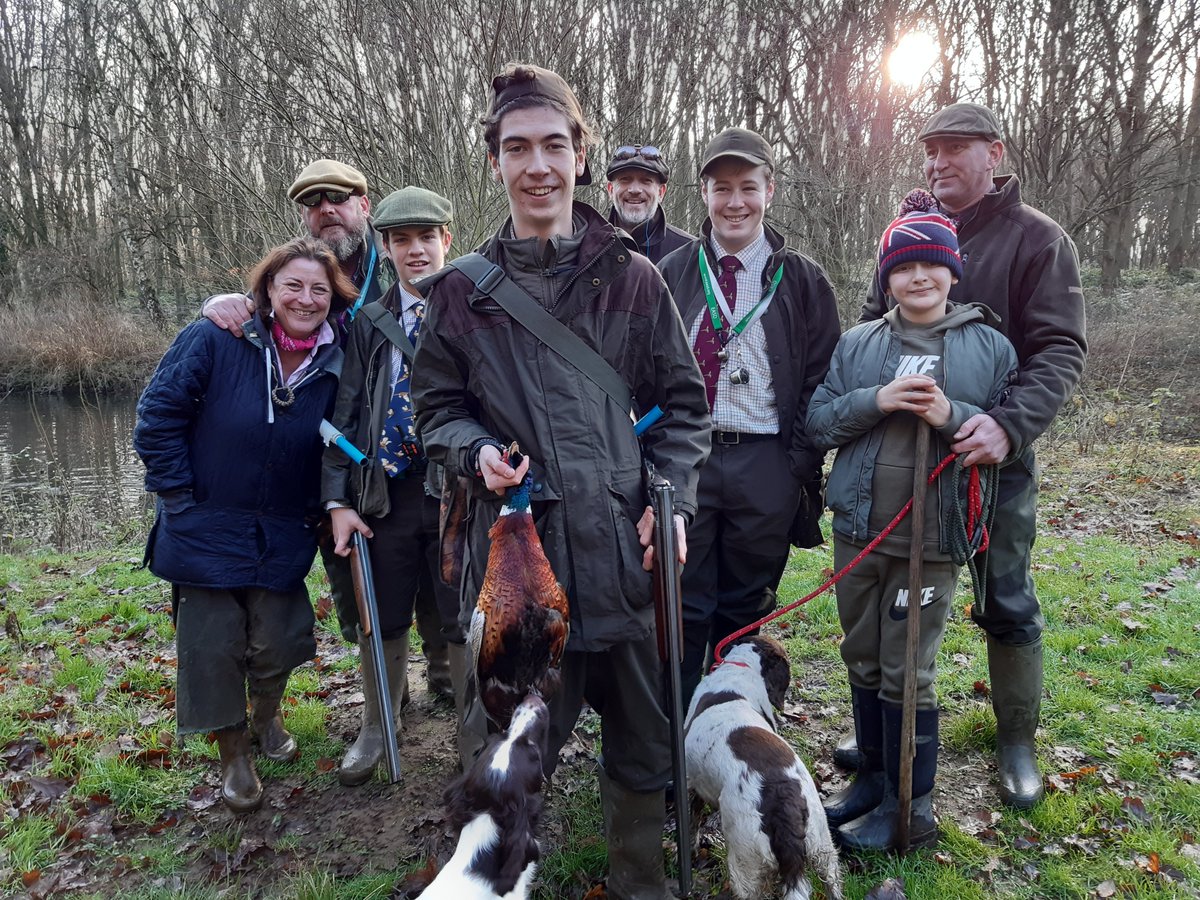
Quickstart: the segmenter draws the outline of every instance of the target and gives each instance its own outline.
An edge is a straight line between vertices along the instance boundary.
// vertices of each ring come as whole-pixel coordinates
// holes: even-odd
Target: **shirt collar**
[[[401,300],[401,312],[409,312],[416,304],[425,302],[425,298],[418,294],[412,293],[397,281],[397,287]]]
[[[731,254],[721,245],[714,230],[710,236],[711,245],[718,261],[729,254],[735,256],[742,265],[743,269],[749,270],[749,262],[753,261],[755,257],[763,254],[763,245],[768,244],[764,227],[760,224],[758,236],[739,252]],[[765,254],[769,256],[769,246]]]

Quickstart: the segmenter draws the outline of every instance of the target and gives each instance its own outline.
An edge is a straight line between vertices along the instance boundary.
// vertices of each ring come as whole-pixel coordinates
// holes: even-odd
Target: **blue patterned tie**
[[[389,477],[396,477],[405,471],[413,462],[423,459],[424,454],[416,435],[410,391],[411,371],[407,358],[401,356],[402,366],[389,407],[379,445],[379,457],[384,470]],[[411,308],[417,320],[409,334],[410,339],[415,346],[419,334],[424,308],[424,303],[417,303]]]

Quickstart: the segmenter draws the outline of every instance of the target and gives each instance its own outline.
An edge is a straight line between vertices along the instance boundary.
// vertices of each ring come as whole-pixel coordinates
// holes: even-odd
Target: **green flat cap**
[[[712,139],[705,150],[698,173],[703,176],[707,169],[720,158],[729,157],[740,159],[753,165],[765,165],[774,170],[775,166],[773,152],[769,143],[759,133],[743,128],[727,128]]]
[[[371,222],[378,231],[409,226],[421,226],[448,225],[453,219],[453,207],[451,201],[432,191],[414,186],[408,186],[387,195],[377,206]]]
[[[976,137],[991,141],[1002,140],[1000,124],[995,114],[988,108],[979,104],[963,102],[950,105],[935,113],[927,122],[918,137],[919,143],[934,137],[953,136]]]
[[[367,178],[356,168],[331,159],[317,159],[302,170],[288,190],[287,195],[290,200],[296,201],[301,197],[314,191],[326,190],[337,191],[345,191],[364,196],[367,192]]]

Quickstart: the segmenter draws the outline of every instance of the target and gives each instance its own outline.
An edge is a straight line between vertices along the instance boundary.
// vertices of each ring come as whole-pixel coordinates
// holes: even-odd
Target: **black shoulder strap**
[[[415,346],[394,314],[379,302],[375,301],[362,307],[361,314],[365,315],[372,324],[382,332],[387,339],[399,349],[411,365],[415,356]]]
[[[470,278],[481,292],[491,297],[518,322],[597,385],[624,410],[629,411],[632,405],[631,390],[612,366],[517,284],[498,266],[479,253],[469,253],[447,264]]]

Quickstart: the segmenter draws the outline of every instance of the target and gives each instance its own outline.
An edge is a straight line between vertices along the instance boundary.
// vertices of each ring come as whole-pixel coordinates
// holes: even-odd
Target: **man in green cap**
[[[835,297],[829,280],[817,262],[787,245],[784,236],[764,220],[776,192],[774,152],[768,140],[752,130],[733,127],[718,133],[705,148],[698,174],[707,213],[699,237],[665,257],[659,266],[678,307],[705,382],[712,419],[712,451],[699,479],[697,514],[689,531],[690,557],[682,575],[684,638],[682,673],[685,706],[700,681],[707,655],[722,639],[772,611],[791,544],[814,546],[820,543],[820,474],[824,452],[817,450],[804,429],[809,399],[823,379],[840,333]]]
[[[1069,236],[1049,217],[1022,202],[1016,175],[995,176],[1005,151],[999,121],[991,109],[974,103],[955,103],[932,115],[918,137],[924,148],[924,175],[943,213],[956,219],[964,274],[950,292],[950,301],[983,303],[1000,315],[1000,329],[1017,349],[1020,376],[1000,405],[965,422],[951,447],[967,465],[999,463],[1017,449],[1020,457],[1001,469],[990,546],[976,564],[986,575],[986,602],[971,613],[987,635],[992,704],[997,719],[997,754],[1000,800],[1015,808],[1029,808],[1044,794],[1034,746],[1043,682],[1041,635],[1044,623],[1031,574],[1031,552],[1036,533],[1038,472],[1032,446],[1071,395],[1081,376],[1086,356],[1084,299],[1076,250]],[[877,319],[888,310],[888,302],[874,279],[859,321]],[[853,763],[852,742],[843,741],[836,759]],[[856,709],[855,715],[877,720],[877,711]],[[856,705],[880,701],[856,697]]]
[[[449,227],[453,213],[450,201],[431,191],[411,186],[388,195],[378,206],[373,223],[398,279],[379,300],[365,305],[355,317],[345,347],[345,360],[332,422],[369,458],[364,470],[355,469],[337,448],[327,450],[323,466],[322,501],[331,514],[336,554],[348,557],[353,531],[370,538],[371,563],[379,605],[380,627],[395,719],[399,726],[401,699],[406,690],[409,634],[419,587],[434,593],[449,648],[453,680],[461,683],[466,657],[462,634],[457,628],[458,590],[441,582],[438,539],[440,496],[427,486],[428,464],[415,431],[410,396],[411,364],[426,304],[412,283],[442,268],[452,237]],[[360,734],[341,762],[338,776],[344,785],[359,785],[368,779],[383,756],[384,743],[367,639],[359,632],[365,700]],[[428,484],[440,486],[440,473],[431,473]]]
[[[286,194],[296,205],[305,232],[331,247],[359,292],[354,304],[339,319],[334,332],[344,345],[352,321],[363,306],[380,299],[388,287],[390,278],[378,232],[371,224],[371,206],[366,177],[359,169],[335,159],[317,159],[300,170]],[[435,588],[424,582],[417,600],[417,622],[428,664],[427,677],[431,693],[448,698],[453,692],[449,668],[448,649],[437,605]],[[348,563],[333,552],[333,539],[322,536],[320,548],[343,638],[352,642],[357,640],[358,617]],[[222,328],[240,337],[242,323],[251,316],[253,304],[246,295],[229,293],[207,298],[201,313]]]

